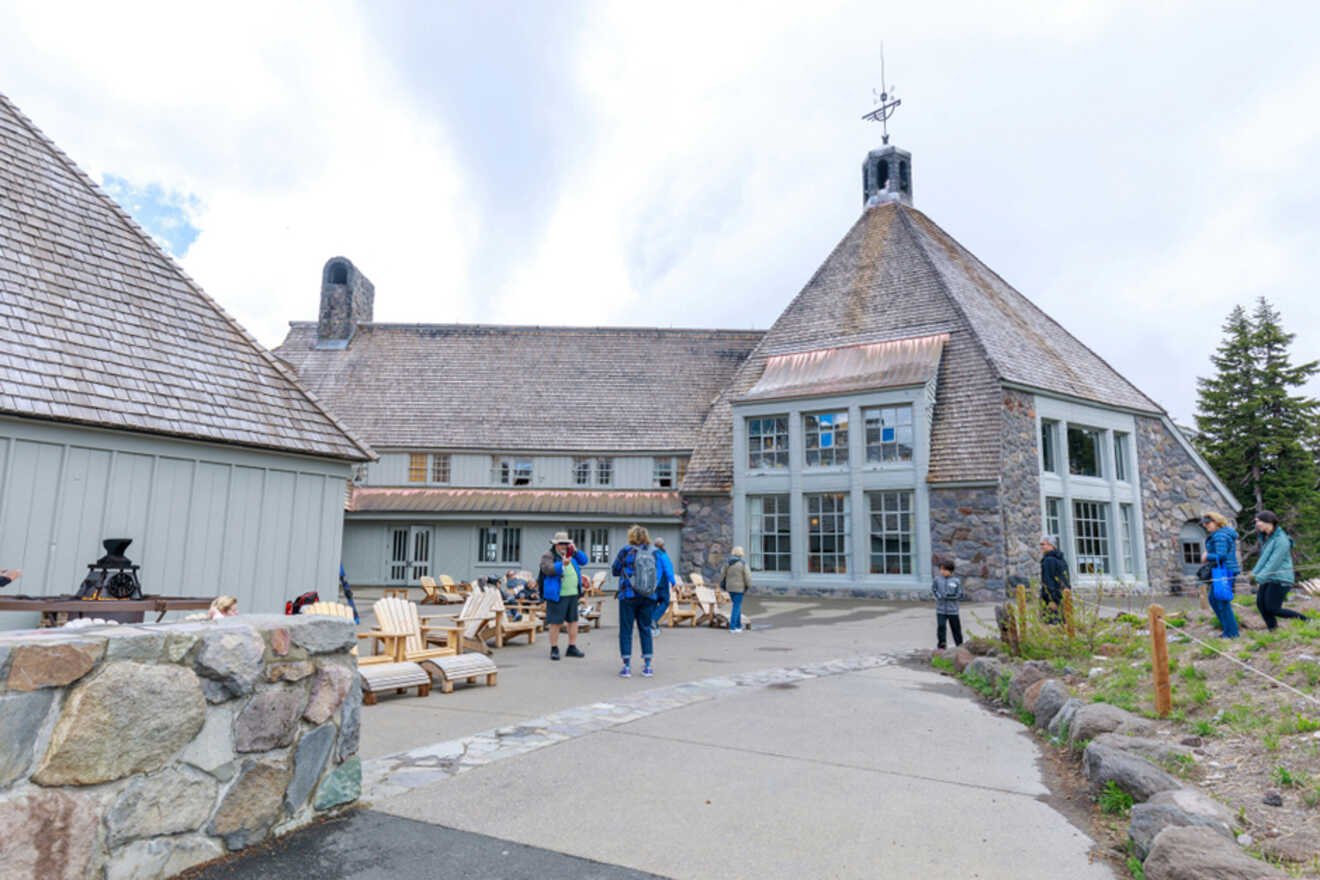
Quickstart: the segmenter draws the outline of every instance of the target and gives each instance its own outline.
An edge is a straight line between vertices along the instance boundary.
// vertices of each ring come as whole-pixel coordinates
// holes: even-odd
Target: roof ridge
[[[358,329],[437,329],[492,330],[531,332],[591,333],[608,332],[634,332],[657,333],[668,335],[716,335],[739,336],[763,336],[767,330],[687,327],[603,326],[578,325],[486,324],[399,322],[358,322]],[[290,328],[318,327],[317,321],[288,321]]]
[[[66,153],[8,98],[4,92],[0,92],[0,102],[37,140],[46,149],[122,222],[130,232],[142,240],[157,257],[164,260],[167,269],[171,269],[181,277],[187,286],[218,314],[233,330],[287,381],[307,398],[314,408],[320,413],[369,459],[376,459],[374,451],[335,416],[286,368],[193,279],[157,242]]]

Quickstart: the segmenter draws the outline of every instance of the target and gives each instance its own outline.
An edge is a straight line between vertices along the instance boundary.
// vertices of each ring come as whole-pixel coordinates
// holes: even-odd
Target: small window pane
[[[747,419],[748,467],[752,469],[782,469],[788,467],[789,444],[787,415]]]
[[[666,489],[673,488],[675,484],[675,478],[674,461],[672,457],[655,457],[653,461],[653,487]]]
[[[432,482],[441,483],[449,483],[451,478],[451,456],[448,454],[437,453],[432,455]]]
[[[790,548],[791,544],[789,506],[788,496],[775,495],[771,496],[753,496],[748,498],[749,524],[750,569],[761,571],[778,571],[787,572],[791,570]]]
[[[1058,473],[1057,452],[1056,448],[1058,422],[1042,419],[1041,426],[1041,440],[1042,468],[1044,472],[1053,473]]]
[[[608,486],[612,485],[612,458],[602,457],[597,459],[597,484],[601,486]]]
[[[501,557],[499,561],[509,563],[516,563],[520,561],[521,555],[521,529],[517,527],[506,527],[501,530]]]
[[[866,439],[866,459],[868,463],[904,463],[912,461],[914,441],[913,436],[912,408],[909,404],[889,407],[869,408],[863,411]]]
[[[1128,450],[1129,434],[1116,432],[1114,435],[1115,477],[1118,481],[1126,482],[1129,480],[1128,471]]]
[[[412,453],[409,457],[408,482],[425,482],[427,475],[427,455],[424,453]]]
[[[1101,458],[1101,431],[1094,429],[1070,425],[1067,430],[1069,463],[1069,473],[1073,475],[1096,477],[1103,476],[1100,466]]]
[[[870,510],[870,572],[874,574],[911,574],[913,570],[913,493],[909,491],[867,493]]]
[[[493,528],[479,528],[479,535],[478,559],[482,562],[495,562],[499,561],[500,540],[498,530]]]
[[[804,432],[805,462],[808,467],[827,466],[840,466],[848,464],[848,411],[829,413],[815,414],[804,416]]]
[[[513,466],[513,478],[512,485],[517,486],[527,486],[532,483],[533,473],[533,464],[531,459],[525,458],[514,459]]]
[[[1109,505],[1101,502],[1083,501],[1073,501],[1073,524],[1078,570],[1079,574],[1109,574],[1109,554],[1108,521]]]
[[[851,521],[850,496],[844,493],[807,495],[804,499],[806,503],[808,551],[807,556],[807,571],[813,573],[848,573],[849,533]]]
[[[592,468],[592,459],[588,458],[574,458],[574,485],[587,486],[591,484]]]
[[[592,528],[591,533],[591,539],[589,561],[596,564],[602,564],[611,562],[610,555],[609,528]]]

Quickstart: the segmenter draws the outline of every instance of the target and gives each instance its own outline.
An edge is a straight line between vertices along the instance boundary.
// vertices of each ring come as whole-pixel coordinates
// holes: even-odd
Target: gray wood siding
[[[344,482],[351,468],[347,463],[134,434],[0,418],[0,568],[22,568],[23,579],[4,589],[6,594],[56,595],[73,593],[85,575],[86,565],[102,555],[101,541],[108,537],[132,537],[128,555],[142,567],[140,575],[145,593],[209,596],[225,593],[237,596],[241,611],[279,612],[287,598],[310,589],[335,594],[342,539]],[[36,625],[33,614],[0,614],[0,628]]]

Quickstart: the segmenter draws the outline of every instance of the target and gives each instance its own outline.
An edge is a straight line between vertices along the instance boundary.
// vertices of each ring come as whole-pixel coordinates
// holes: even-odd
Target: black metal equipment
[[[140,568],[122,554],[131,543],[133,539],[111,538],[102,542],[107,554],[88,566],[89,572],[76,594],[76,598],[89,600],[142,599],[142,592],[137,573]]]

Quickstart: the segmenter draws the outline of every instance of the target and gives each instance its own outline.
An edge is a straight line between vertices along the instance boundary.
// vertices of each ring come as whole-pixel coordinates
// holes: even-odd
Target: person
[[[568,633],[568,646],[565,653],[567,657],[581,658],[586,656],[577,646],[579,611],[578,597],[581,589],[581,567],[588,562],[585,553],[577,549],[566,532],[560,531],[553,536],[551,548],[541,557],[542,594],[546,605],[546,622],[549,628],[549,640],[551,644],[550,659],[557,662],[560,658],[558,643],[560,630],[566,623]]]
[[[1257,608],[1270,631],[1277,628],[1277,618],[1291,618],[1307,620],[1306,616],[1290,609],[1283,609],[1282,604],[1294,582],[1294,573],[1291,555],[1292,541],[1281,526],[1277,517],[1272,511],[1264,510],[1255,515],[1255,527],[1259,534],[1261,548],[1259,557],[1252,571],[1252,578],[1257,584]]]
[[[1064,589],[1070,588],[1070,580],[1067,560],[1058,548],[1058,538],[1052,535],[1048,535],[1041,538],[1040,545],[1042,553],[1040,598],[1045,607],[1043,616],[1046,622],[1058,623],[1061,618],[1059,610],[1062,604]]]
[[[229,595],[222,595],[215,598],[211,604],[208,613],[208,619],[215,620],[229,616],[234,616],[238,614],[237,605],[237,599]]]
[[[0,570],[0,587],[5,586],[21,577],[22,573],[18,568],[11,570]]]
[[[653,653],[652,626],[654,621],[655,595],[659,580],[659,568],[647,529],[634,523],[627,532],[628,544],[618,552],[612,566],[612,572],[618,579],[617,597],[619,604],[619,643],[622,665],[619,676],[625,678],[631,677],[632,630],[635,625],[639,633],[644,663],[642,675],[648,677],[653,675]]]
[[[1227,570],[1230,590],[1234,590],[1240,570],[1237,554],[1238,534],[1223,515],[1216,512],[1207,512],[1202,517],[1201,522],[1207,534],[1202,560],[1203,564],[1211,565],[1211,569],[1222,568]],[[1212,578],[1208,602],[1220,622],[1222,638],[1238,638],[1240,633],[1231,599],[1216,599],[1213,593],[1213,582]]]
[[[964,598],[961,581],[954,576],[955,568],[954,562],[948,559],[942,559],[938,566],[939,573],[934,576],[931,591],[936,601],[937,623],[937,648],[942,651],[947,647],[946,636],[946,625],[951,632],[955,646],[959,646],[963,643],[958,601]]]
[[[741,608],[745,593],[750,587],[750,577],[744,558],[744,549],[740,546],[734,546],[721,580],[721,587],[731,594],[732,606],[729,619],[729,633],[743,632]]]
[[[672,562],[667,554],[663,537],[657,536],[653,542],[655,552],[659,582],[657,586],[656,596],[657,600],[652,622],[652,635],[656,637],[660,632],[659,621],[663,616],[670,602],[670,591],[675,582],[675,575]]]

